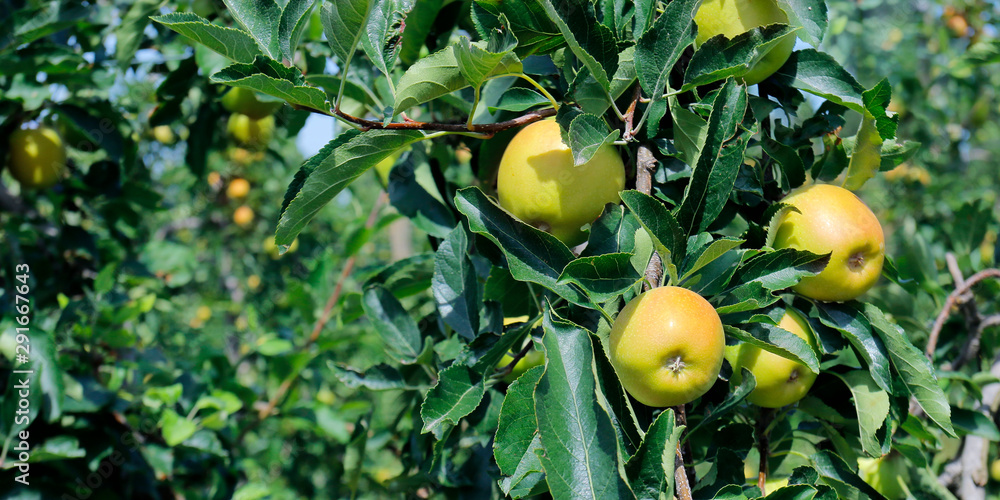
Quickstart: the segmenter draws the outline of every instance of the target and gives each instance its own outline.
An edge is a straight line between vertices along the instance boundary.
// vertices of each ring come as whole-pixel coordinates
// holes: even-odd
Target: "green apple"
[[[874,213],[852,192],[841,187],[825,184],[816,184],[796,189],[781,201],[797,209],[787,211],[777,223],[772,242],[773,248],[792,248],[820,254],[832,253],[829,262],[820,274],[802,279],[793,289],[803,296],[822,301],[847,301],[860,296],[873,286],[880,276],[884,260],[885,246],[882,228]]]
[[[599,217],[607,203],[616,203],[620,201],[619,193],[625,186],[625,168],[617,150],[611,145],[603,145],[586,164],[575,166],[570,148],[562,142],[559,125],[553,120],[544,120],[525,126],[507,145],[500,162],[497,181],[499,204],[518,219],[550,233],[568,245],[576,245],[586,240],[588,234],[580,228]]]
[[[909,472],[901,456],[891,453],[879,458],[858,457],[859,474],[861,478],[878,492],[890,500],[896,500],[908,498],[904,485],[910,482]]]
[[[258,120],[252,118],[243,114],[232,114],[229,119],[227,127],[228,132],[237,142],[246,147],[251,148],[263,148],[270,142],[275,128],[274,116],[267,116]]]
[[[10,135],[8,146],[10,156],[8,166],[11,174],[20,184],[24,189],[41,189],[48,188],[54,185],[62,175],[66,164],[66,151],[62,139],[54,129],[47,127],[41,127],[36,129],[22,129],[16,130]]]
[[[989,472],[990,478],[994,481],[1000,482],[1000,458],[992,461]]]
[[[788,16],[778,5],[775,0],[704,0],[695,15],[695,21],[698,27],[696,45],[700,45],[714,36],[723,35],[731,39],[751,29],[772,24],[788,24]],[[748,86],[761,82],[772,74],[786,62],[794,47],[796,38],[793,33],[784,37],[765,54],[743,77]]]
[[[725,345],[725,337],[721,320],[714,307],[697,293],[680,287],[666,286],[652,289],[636,297],[625,306],[615,320],[610,334],[609,357],[624,388],[638,401],[649,406],[662,407],[681,405],[692,401],[707,392],[717,379],[722,365]]]
[[[746,368],[753,374],[757,384],[755,389],[746,398],[750,403],[767,408],[779,408],[796,402],[806,395],[817,377],[808,367],[792,360],[764,350],[748,343],[726,347],[726,358],[733,368],[733,379],[736,384],[741,383],[742,377],[741,369]],[[778,323],[779,327],[792,333],[805,340],[815,349],[816,341],[806,320],[799,314],[789,308]]]
[[[234,87],[223,96],[221,101],[224,108],[230,112],[246,115],[253,119],[258,120],[269,116],[275,113],[283,104],[282,102],[268,101],[263,101],[259,100],[255,92],[249,89],[240,87]]]

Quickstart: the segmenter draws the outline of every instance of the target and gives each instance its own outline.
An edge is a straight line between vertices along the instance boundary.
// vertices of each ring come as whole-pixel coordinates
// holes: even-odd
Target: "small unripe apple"
[[[275,126],[274,116],[267,116],[258,120],[252,118],[243,114],[232,114],[229,119],[227,129],[230,135],[238,142],[244,146],[249,147],[261,147],[265,146],[270,142]]]
[[[221,101],[224,108],[232,113],[236,113],[246,115],[253,119],[258,120],[269,116],[275,113],[283,104],[282,102],[270,101],[263,101],[259,100],[255,92],[249,89],[240,87],[234,87],[223,96]]]
[[[808,367],[792,360],[764,350],[748,343],[726,347],[726,356],[733,368],[733,379],[736,384],[740,384],[742,380],[741,368],[746,368],[753,374],[756,381],[756,387],[746,398],[750,403],[767,408],[779,408],[797,402],[806,395],[817,377]],[[808,323],[797,313],[789,308],[778,323],[779,327],[792,333],[805,340],[815,349],[816,343]]]
[[[992,461],[990,468],[989,475],[990,473],[990,478],[994,481],[1000,482],[1000,458]]]
[[[243,205],[234,210],[233,219],[234,223],[242,227],[246,227],[250,225],[254,219],[254,212],[250,207]]]
[[[66,152],[62,139],[54,129],[47,127],[42,127],[35,129],[22,129],[16,130],[10,135],[8,144],[10,157],[8,167],[12,176],[26,189],[44,189],[53,186],[61,176],[65,168],[66,160]]]
[[[172,129],[167,125],[161,125],[153,128],[152,132],[154,139],[165,145],[172,145],[176,141],[176,137]]]
[[[775,0],[704,0],[696,13],[695,20],[698,27],[695,44],[699,46],[714,36],[723,35],[731,39],[754,28],[774,24],[788,24],[787,14],[780,8]],[[751,85],[761,82],[772,74],[786,62],[794,47],[796,38],[795,34],[789,34],[776,44],[768,53],[743,75],[746,84]]]
[[[885,246],[882,228],[874,213],[852,192],[841,187],[825,184],[816,184],[794,190],[781,201],[799,210],[788,210],[779,222],[772,244],[775,249],[792,248],[820,254],[831,253],[829,263],[820,274],[802,279],[793,289],[803,296],[822,301],[846,301],[856,298],[872,287],[880,276],[884,260]]]
[[[674,406],[690,402],[706,393],[716,381],[722,365],[725,345],[725,338],[721,321],[714,307],[696,292],[679,287],[667,286],[652,289],[636,297],[625,306],[615,320],[610,335],[609,356],[623,387],[637,400],[646,405],[658,407]]]
[[[240,178],[235,178],[229,182],[226,192],[228,197],[232,199],[238,199],[246,197],[248,195],[250,188],[250,184],[246,179]]]
[[[562,142],[559,125],[553,120],[544,120],[528,125],[516,134],[504,151],[498,171],[497,188],[500,205],[518,219],[550,233],[568,245],[576,245],[586,240],[587,234],[580,227],[594,221],[602,212],[605,204],[620,202],[619,192],[624,188],[625,178],[624,165],[616,149],[606,144],[600,148],[589,162],[575,167],[570,148]]]

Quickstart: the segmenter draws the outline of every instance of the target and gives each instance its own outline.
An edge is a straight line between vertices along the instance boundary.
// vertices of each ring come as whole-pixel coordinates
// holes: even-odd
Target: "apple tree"
[[[921,152],[892,107],[897,86],[879,66],[828,39],[832,21],[860,5],[812,0],[769,2],[562,0],[235,0],[182,2],[120,2],[94,15],[64,2],[15,9],[5,60],[45,60],[45,65],[3,67],[2,131],[6,134],[33,120],[70,124],[73,167],[54,192],[2,191],[6,235],[20,235],[4,264],[4,290],[15,284],[14,259],[28,259],[53,293],[37,299],[59,318],[42,324],[66,343],[40,341],[44,365],[30,431],[49,437],[47,470],[84,494],[72,479],[94,473],[132,435],[110,491],[123,495],[263,498],[416,496],[422,498],[951,498],[984,465],[989,442],[1000,441],[989,403],[1000,387],[974,360],[995,350],[996,303],[976,307],[972,288],[995,300],[996,252],[966,265],[978,273],[964,276],[953,254],[982,247],[995,201],[960,203],[954,218],[973,221],[943,235],[919,230],[899,218],[881,223],[862,201]],[[688,332],[717,319],[724,335],[696,392],[659,373],[704,342]],[[310,158],[297,159],[291,139],[314,118],[333,122],[334,137]],[[633,303],[664,287],[680,288],[705,306],[674,298],[656,307],[655,321],[633,318]],[[62,250],[77,281],[67,284],[22,246]],[[368,252],[399,222],[409,229],[406,252]],[[183,147],[138,139],[141,130],[184,125]],[[230,192],[240,162],[254,175],[255,217],[243,188]],[[247,246],[265,238],[273,255],[260,270]],[[682,351],[658,352],[672,318],[692,327],[668,333]],[[646,396],[657,383],[690,395],[677,401]],[[840,193],[808,205],[796,201],[819,185]],[[953,307],[961,308],[968,334],[946,330]],[[86,74],[87,57],[103,60],[117,50],[106,71]],[[977,69],[1000,53],[995,47],[967,64]],[[213,316],[207,297],[226,318],[199,336]],[[977,466],[968,465],[952,447],[960,440]],[[100,90],[120,77],[132,92]],[[269,293],[241,295],[252,278]],[[949,241],[957,247],[928,249],[924,238]],[[210,199],[184,188],[208,181]],[[575,207],[585,201],[595,210],[581,221]],[[85,431],[105,424],[114,431],[96,438]],[[624,357],[647,367],[625,375]],[[72,88],[71,99],[36,95]],[[942,348],[961,357],[943,367]],[[954,277],[938,276],[939,262],[947,262]],[[769,397],[789,383],[793,397]],[[503,182],[508,168],[531,168]],[[25,428],[4,424],[7,437]],[[65,249],[74,234],[85,243]]]

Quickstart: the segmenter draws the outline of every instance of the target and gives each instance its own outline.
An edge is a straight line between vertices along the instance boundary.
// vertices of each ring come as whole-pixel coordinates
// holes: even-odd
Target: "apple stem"
[[[767,408],[762,408],[756,427],[757,439],[757,445],[759,456],[759,470],[757,483],[762,495],[766,495],[765,485],[769,471],[768,459],[769,457],[769,426],[774,416],[774,410]]]

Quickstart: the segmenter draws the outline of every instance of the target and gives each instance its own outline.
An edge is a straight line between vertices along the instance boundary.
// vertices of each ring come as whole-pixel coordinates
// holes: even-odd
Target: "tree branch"
[[[691,500],[693,499],[690,483],[684,461],[684,448],[681,441],[678,441],[677,448],[675,454],[675,488],[678,498],[682,500]],[[682,404],[675,407],[675,424],[679,426],[686,426],[687,424],[685,404]]]
[[[1000,278],[1000,269],[990,268],[979,272],[975,274],[955,289],[948,297],[943,307],[935,321],[929,336],[928,343],[925,353],[928,358],[932,359],[937,346],[937,341],[944,323],[960,298],[976,284],[988,278]]]
[[[652,179],[656,166],[656,161],[648,144],[641,144],[638,148],[636,159],[636,189],[641,192],[648,195],[651,194],[652,186]],[[645,280],[644,289],[647,290],[659,286],[663,274],[662,263],[658,254],[654,252],[648,265],[645,271]]]
[[[352,255],[347,260],[334,289],[327,301],[321,315],[317,320],[311,333],[304,344],[298,348],[297,352],[303,352],[310,348],[318,339],[323,329],[332,317],[334,307],[338,302],[342,292],[344,283],[352,272],[356,259],[356,255]],[[238,443],[252,429],[272,414],[277,405],[282,401],[284,397],[298,377],[298,373],[294,373],[283,381],[267,403],[258,412],[258,419],[243,429],[238,438]],[[377,220],[377,216],[382,206],[388,199],[388,194],[383,190],[372,206],[365,224],[366,229],[371,229]]]
[[[555,115],[556,111],[553,107],[531,111],[513,119],[501,122],[482,124],[450,123],[440,123],[413,121],[408,119],[402,122],[395,122],[386,124],[382,122],[353,116],[339,109],[335,109],[331,111],[324,111],[306,106],[294,105],[294,108],[328,116],[334,116],[359,126],[364,130],[380,129],[403,130],[414,130],[481,133],[490,135],[503,130],[519,127]]]

